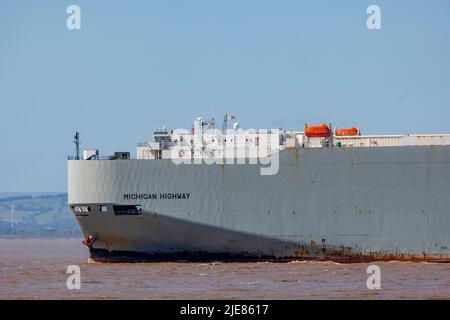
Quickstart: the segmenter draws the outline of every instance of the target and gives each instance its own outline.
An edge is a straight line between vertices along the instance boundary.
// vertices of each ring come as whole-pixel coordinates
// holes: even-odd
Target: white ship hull
[[[69,206],[89,206],[90,212],[75,214],[85,238],[91,237],[90,248],[92,256],[96,260],[135,259],[257,259],[322,259],[340,261],[396,260],[450,261],[450,146],[412,146],[407,147],[331,148],[292,148],[281,151],[279,172],[275,175],[260,176],[260,165],[214,165],[176,164],[169,160],[106,160],[86,161],[72,160],[68,162]],[[130,214],[118,214],[111,209],[115,205],[139,205],[143,211]],[[105,205],[109,212],[98,212],[99,205]]]

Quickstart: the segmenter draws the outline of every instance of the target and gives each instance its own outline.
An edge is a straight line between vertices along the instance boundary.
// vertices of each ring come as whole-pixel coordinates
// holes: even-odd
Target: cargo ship
[[[363,135],[358,128],[333,128],[330,124],[307,126],[301,131],[279,129],[263,130],[241,129],[236,121],[230,129],[225,115],[222,127],[216,128],[214,120],[196,119],[190,130],[157,129],[149,141],[137,144],[136,155],[121,151],[108,156],[101,156],[98,150],[80,150],[78,132],[75,137],[76,155],[68,159],[68,204],[76,219],[84,236],[84,241],[94,261],[198,261],[213,260],[236,261],[259,260],[289,261],[294,260],[328,260],[340,262],[362,262],[384,260],[450,262],[450,134]]]

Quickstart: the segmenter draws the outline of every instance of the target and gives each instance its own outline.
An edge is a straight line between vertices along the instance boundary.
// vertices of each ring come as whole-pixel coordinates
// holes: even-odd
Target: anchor
[[[89,236],[85,238],[85,239],[81,242],[89,248],[91,248],[94,243],[97,239],[97,237],[90,235]]]

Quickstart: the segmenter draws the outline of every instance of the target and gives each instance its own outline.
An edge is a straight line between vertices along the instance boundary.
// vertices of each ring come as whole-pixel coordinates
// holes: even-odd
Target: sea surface
[[[90,263],[87,250],[81,243],[81,239],[44,238],[0,238],[0,299],[450,299],[450,264],[417,263],[405,262],[385,262],[366,264],[339,264],[331,262],[306,262],[298,261],[279,263],[268,262],[254,263],[120,263]],[[367,269],[370,264],[378,265],[381,272],[381,289],[368,290],[366,282],[369,276]],[[66,273],[68,265],[77,265],[80,269],[81,288],[69,290],[66,285],[67,279],[71,274]]]

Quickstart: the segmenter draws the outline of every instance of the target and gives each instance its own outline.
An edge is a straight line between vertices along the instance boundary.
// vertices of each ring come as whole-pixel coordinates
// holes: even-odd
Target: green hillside
[[[73,235],[79,236],[80,232],[77,226],[74,218],[68,209],[67,202],[67,194],[61,193],[51,193],[47,194],[43,193],[26,194],[16,193],[4,193],[0,195],[0,235]],[[13,204],[14,208],[14,223],[12,226],[12,216],[11,209]]]

